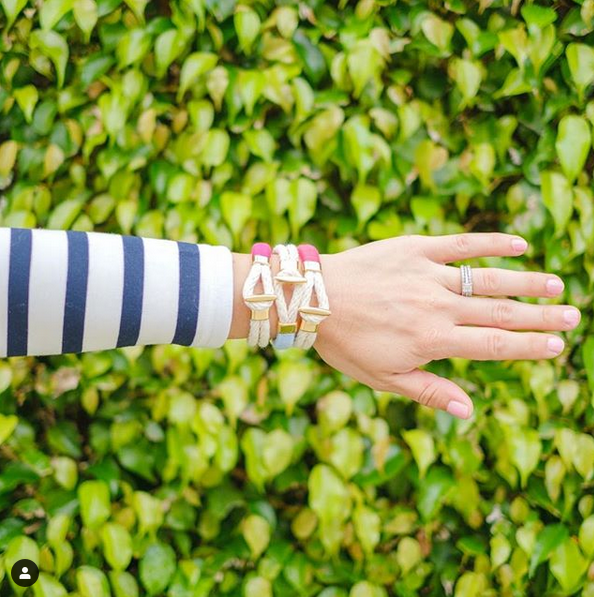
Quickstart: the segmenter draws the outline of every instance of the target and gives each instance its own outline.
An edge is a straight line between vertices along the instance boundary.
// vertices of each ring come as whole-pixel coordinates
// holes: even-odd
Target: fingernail
[[[576,325],[578,322],[580,318],[579,312],[575,309],[569,309],[564,311],[564,318],[565,322],[571,325]]]
[[[546,281],[546,288],[549,293],[553,294],[557,294],[563,291],[564,287],[564,283],[559,279],[553,278]]]
[[[564,341],[557,337],[553,337],[555,338],[550,338],[547,342],[547,346],[550,351],[555,354],[561,353],[564,347]]]
[[[512,244],[512,248],[516,251],[525,251],[528,246],[528,244],[524,239],[516,238],[518,239],[513,239],[511,243]]]
[[[448,413],[459,418],[466,419],[469,415],[469,408],[466,404],[453,400],[448,403],[447,410]]]

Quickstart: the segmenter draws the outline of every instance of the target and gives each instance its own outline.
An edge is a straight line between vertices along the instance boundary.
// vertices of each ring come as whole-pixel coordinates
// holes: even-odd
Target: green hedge
[[[37,560],[43,573],[33,592],[36,597],[132,597],[136,595],[260,597],[521,596],[594,595],[594,438],[594,340],[589,336],[594,249],[594,202],[591,182],[594,62],[594,0],[533,3],[516,0],[383,0],[238,3],[234,0],[0,0],[0,177],[2,225],[102,231],[226,245],[246,252],[253,240],[311,241],[328,253],[399,234],[499,230],[521,234],[531,243],[526,258],[478,260],[475,265],[554,271],[566,281],[564,301],[584,309],[581,326],[567,335],[568,350],[553,362],[473,363],[459,359],[432,364],[432,369],[461,383],[476,402],[475,417],[467,422],[416,405],[401,397],[374,392],[330,369],[311,352],[251,352],[241,340],[214,351],[162,345],[39,358],[13,357],[0,363],[0,569],[1,595],[22,594],[5,573],[17,558]]]

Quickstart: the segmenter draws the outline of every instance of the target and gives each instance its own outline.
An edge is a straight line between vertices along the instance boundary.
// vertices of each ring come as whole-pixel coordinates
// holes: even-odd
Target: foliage
[[[251,352],[241,340],[214,351],[162,345],[38,358],[14,357],[0,364],[0,578],[4,575],[2,595],[21,594],[4,571],[23,556],[41,565],[34,597],[206,596],[363,597],[450,595],[594,595],[594,439],[594,341],[590,336],[594,238],[591,144],[594,119],[594,0],[560,0],[553,5],[517,0],[387,0],[274,2],[226,0],[0,0],[0,181],[3,226],[106,231],[225,245],[246,251],[254,239],[311,241],[328,253],[399,234],[499,230],[521,234],[531,242],[526,259],[484,259],[473,264],[558,272],[567,284],[562,300],[585,309],[580,327],[568,335],[568,351],[555,361],[500,363],[438,362],[431,368],[461,382],[476,402],[475,418],[465,422],[357,384],[322,364],[314,354]]]

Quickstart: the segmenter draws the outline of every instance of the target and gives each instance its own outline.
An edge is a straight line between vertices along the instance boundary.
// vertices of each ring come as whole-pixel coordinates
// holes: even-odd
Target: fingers
[[[525,360],[546,359],[558,356],[564,350],[564,342],[559,336],[534,332],[515,332],[493,328],[456,326],[449,336],[448,345],[445,350],[448,356],[477,360]]]
[[[519,256],[527,249],[527,242],[518,236],[500,233],[466,233],[450,235],[429,237],[423,237],[422,243],[422,249],[426,257],[441,264],[478,257],[497,256]]]
[[[473,410],[473,405],[469,396],[458,386],[454,382],[423,370],[417,369],[407,373],[403,373],[395,375],[395,390],[419,403],[429,407],[443,410],[457,417],[464,419],[469,418]]]
[[[554,275],[545,273],[517,271],[494,268],[472,268],[473,294],[487,296],[507,296],[530,297],[541,297],[545,298],[558,296],[564,290],[564,283],[560,278]],[[440,280],[446,288],[457,294],[461,294],[461,277],[460,268],[451,266],[438,267],[438,275]]]
[[[565,331],[575,328],[580,320],[580,311],[573,307],[558,305],[537,305],[506,299],[460,297],[454,301],[453,313],[454,322],[458,324],[501,328],[511,330],[526,330]]]

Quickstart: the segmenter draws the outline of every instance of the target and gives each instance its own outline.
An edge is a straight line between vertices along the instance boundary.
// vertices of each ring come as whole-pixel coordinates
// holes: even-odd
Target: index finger
[[[514,235],[496,232],[497,233],[466,233],[428,237],[423,237],[422,249],[426,257],[440,264],[445,264],[450,262],[480,257],[511,256],[519,256],[526,250],[528,243],[521,237]]]

